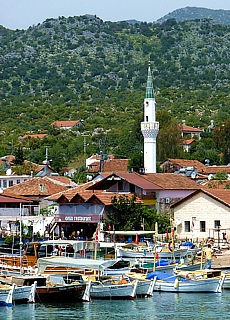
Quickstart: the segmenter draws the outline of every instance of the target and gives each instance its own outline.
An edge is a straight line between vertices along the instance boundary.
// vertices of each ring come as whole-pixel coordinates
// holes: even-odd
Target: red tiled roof
[[[173,165],[177,165],[182,168],[183,167],[193,167],[200,172],[203,172],[206,168],[206,166],[204,164],[197,160],[179,159],[168,158],[167,160],[162,163],[161,162],[161,167],[165,165],[164,164],[168,162],[172,164]]]
[[[0,165],[2,165],[4,161],[3,162],[2,158],[5,158],[7,162],[12,164],[15,159],[15,156],[11,155],[6,155],[8,156],[1,157],[0,160]]]
[[[104,178],[104,179],[97,182],[92,186],[89,187],[89,189],[100,190],[105,190],[112,186],[112,185],[116,183],[116,178],[118,177],[128,182],[145,190],[160,190],[161,188],[160,186],[149,181],[145,176],[146,175],[141,175],[135,172],[120,171],[116,171],[111,173],[103,172],[101,174]]]
[[[208,189],[210,190],[204,189],[199,189],[201,190],[197,190],[186,197],[178,201],[170,207],[172,207],[173,208],[182,203],[190,199],[195,195],[201,192],[202,192],[208,195],[214,199],[221,202],[222,203],[227,206],[230,207],[230,189],[224,190],[216,190]]]
[[[207,174],[216,174],[216,173],[225,171],[226,172],[229,174],[230,174],[230,166],[226,165],[227,166],[205,166],[204,172]]]
[[[51,126],[64,127],[72,127],[79,123],[81,121],[79,120],[74,120],[76,121],[70,120],[66,121],[53,121],[55,122],[51,123]]]
[[[200,188],[199,184],[187,177],[179,174],[169,173],[153,173],[151,174],[145,174],[146,178],[150,181],[156,184],[161,187],[161,188],[166,190],[168,189],[173,190],[171,189],[178,190],[180,189],[185,190],[195,190],[200,189]]]
[[[112,172],[117,171],[127,171],[128,169],[128,167],[129,159],[111,159],[107,160],[104,160],[103,163],[103,171],[107,172],[110,171]],[[100,161],[95,161],[89,165],[89,172],[99,172],[100,168]]]
[[[27,203],[27,202],[31,203],[32,201],[30,199],[20,196],[12,196],[8,195],[0,194],[0,203],[20,203],[24,202]]]
[[[221,180],[223,181],[217,180],[206,180],[206,181],[201,183],[201,184],[204,188],[208,190],[212,189],[218,190],[222,189],[220,190],[226,189],[230,187],[230,180]]]
[[[182,124],[179,125],[179,126],[182,132],[186,133],[190,133],[203,132],[203,130],[198,128],[196,128]]]
[[[25,135],[21,138],[23,139],[32,138],[36,138],[41,139],[49,135],[47,134],[27,134],[29,135]]]
[[[95,199],[95,197],[101,202],[106,205],[111,205],[111,201],[115,195],[118,199],[121,196],[125,196],[129,198],[130,198],[134,195],[130,193],[121,193],[107,192],[103,190],[90,190],[86,189],[88,188],[94,184],[92,181],[85,184],[83,184],[71,189],[64,192],[60,192],[51,196],[47,197],[46,200],[48,200],[57,201],[63,197],[64,197],[70,202],[78,195],[86,202],[91,202],[94,197]],[[142,203],[141,199],[137,198],[135,203]]]
[[[222,190],[220,190],[208,189],[208,192],[206,188],[205,191],[203,188],[203,191],[207,193],[216,198],[222,202],[226,204],[230,207],[230,189]]]
[[[18,196],[34,197],[41,196],[43,197],[48,196],[55,193],[66,190],[68,187],[64,185],[53,180],[53,181],[48,177],[35,177],[31,179],[16,185],[10,187],[4,190],[3,194],[5,195]]]
[[[196,141],[193,139],[186,139],[188,140],[183,140],[182,143],[184,145],[190,145],[194,142]]]

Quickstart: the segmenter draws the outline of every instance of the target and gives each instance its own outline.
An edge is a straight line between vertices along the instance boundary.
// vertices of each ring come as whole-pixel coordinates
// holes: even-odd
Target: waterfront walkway
[[[216,269],[220,268],[221,269],[230,269],[230,250],[225,250],[221,252],[223,253],[221,254],[213,257],[212,260],[212,267]]]

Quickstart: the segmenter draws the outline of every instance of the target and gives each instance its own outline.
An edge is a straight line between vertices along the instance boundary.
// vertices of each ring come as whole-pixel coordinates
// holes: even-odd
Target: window
[[[190,232],[190,221],[186,221],[183,223],[185,223],[184,227],[185,225],[185,232]]]
[[[17,184],[21,183],[20,182],[20,179],[17,179]]]
[[[13,186],[13,180],[9,180],[9,187]]]
[[[220,220],[214,220],[214,228],[216,228],[220,227]]]
[[[3,188],[7,188],[7,180],[3,180]]]
[[[148,122],[148,116],[146,116],[146,122]]]
[[[205,232],[206,230],[206,222],[204,221],[200,221],[200,232]]]

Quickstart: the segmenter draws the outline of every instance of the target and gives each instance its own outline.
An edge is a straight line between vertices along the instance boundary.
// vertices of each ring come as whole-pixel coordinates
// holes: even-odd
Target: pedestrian
[[[212,265],[212,259],[213,251],[211,247],[211,244],[208,244],[208,246],[205,250],[206,261],[206,265],[205,265],[207,269],[211,269]]]

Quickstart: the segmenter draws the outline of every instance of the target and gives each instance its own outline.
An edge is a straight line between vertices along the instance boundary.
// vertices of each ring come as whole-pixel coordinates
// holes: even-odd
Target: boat
[[[164,245],[156,246],[155,250],[153,245],[142,245],[128,244],[127,246],[117,247],[116,250],[116,256],[121,258],[138,259],[151,259],[153,260],[154,258],[159,259],[167,259],[172,260],[184,258],[188,258],[188,259],[192,260],[198,251],[198,249],[184,248],[176,248],[173,250],[170,249],[170,245]]]
[[[56,283],[51,284],[47,283],[45,286],[41,286],[37,287],[36,292],[36,301],[42,303],[52,303],[73,302],[82,301],[86,288],[86,284],[84,283],[61,284],[54,284]]]
[[[4,291],[6,290],[2,291],[0,289],[0,306],[6,306],[10,307],[13,306],[13,294],[15,286],[14,284],[13,286],[11,286],[10,290],[6,292]]]
[[[62,277],[57,274],[56,277],[49,275],[45,276],[25,275],[15,275],[9,276],[5,279],[5,283],[9,283],[14,283],[15,287],[13,295],[13,301],[17,303],[19,301],[20,295],[22,299],[22,290],[25,290],[25,288],[29,288],[31,290],[26,294],[24,291],[24,299],[19,302],[39,302],[41,303],[64,302],[73,302],[82,301],[86,288],[86,284],[83,280],[79,278],[79,282],[75,276],[74,280],[68,283],[64,281],[64,276]]]
[[[137,285],[138,285],[138,281],[136,280],[132,282],[128,282],[124,280],[122,280],[118,282],[113,279],[106,279],[108,280],[103,280],[93,281],[91,285],[90,292],[90,297],[93,299],[104,299],[111,300],[124,299],[133,300],[136,295]]]
[[[0,286],[0,293],[3,297],[3,295],[7,296],[11,290],[13,285],[13,287],[14,287],[12,295],[12,299],[13,303],[19,304],[20,303],[33,303],[35,302],[36,282],[31,285],[32,286],[28,286],[22,285],[24,286],[17,286],[14,282],[13,284],[1,283]]]
[[[150,280],[146,279],[146,277],[147,273],[142,272],[142,270],[137,270],[126,273],[124,279],[129,279],[129,281],[139,280],[138,281],[136,292],[136,296],[139,297],[152,297],[153,293],[153,290],[155,285],[156,277]]]
[[[153,291],[169,292],[180,293],[182,292],[187,293],[222,293],[222,288],[224,283],[225,275],[209,277],[199,276],[198,272],[196,277],[190,277],[174,274],[169,274],[157,272],[154,272],[147,275],[146,279],[152,279],[153,277],[157,277]]]

